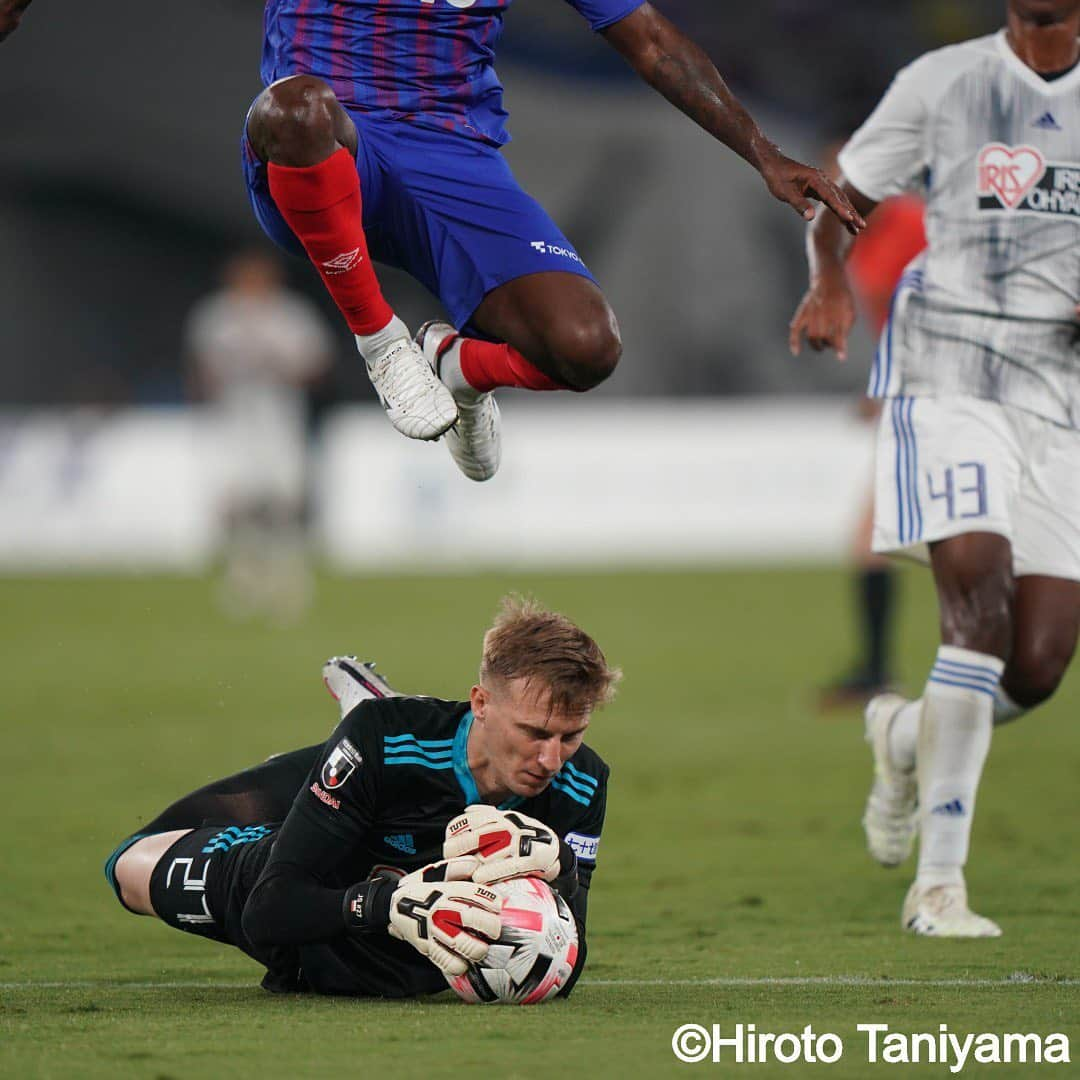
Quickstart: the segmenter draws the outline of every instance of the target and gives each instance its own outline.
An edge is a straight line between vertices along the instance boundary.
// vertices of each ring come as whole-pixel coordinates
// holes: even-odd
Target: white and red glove
[[[459,859],[430,865],[403,877],[391,895],[388,930],[392,936],[409,943],[447,975],[452,976],[464,974],[469,964],[483,961],[491,943],[501,935],[501,899],[489,888],[467,879],[475,864],[473,860]]]
[[[574,854],[552,829],[538,820],[513,810],[500,810],[492,806],[479,804],[467,807],[464,813],[448,823],[444,844],[444,859],[456,859],[466,856],[474,857],[477,864],[471,876],[475,882],[489,883],[525,876],[536,876],[552,883],[575,866]]]

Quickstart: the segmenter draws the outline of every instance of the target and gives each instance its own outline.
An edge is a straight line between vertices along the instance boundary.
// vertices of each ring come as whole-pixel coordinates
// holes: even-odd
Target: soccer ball
[[[502,932],[482,963],[472,965],[464,975],[447,977],[450,986],[465,1002],[473,1003],[538,1004],[554,996],[569,981],[578,953],[578,936],[576,924],[567,903],[542,880],[525,876],[489,886],[502,898]]]

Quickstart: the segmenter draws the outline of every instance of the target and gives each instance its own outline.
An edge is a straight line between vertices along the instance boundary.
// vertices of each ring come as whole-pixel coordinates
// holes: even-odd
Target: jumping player
[[[493,58],[508,0],[267,0],[261,75],[266,87],[248,113],[242,147],[244,173],[256,217],[273,240],[296,255],[306,252],[353,331],[373,384],[395,427],[409,437],[432,440],[446,433],[450,451],[464,474],[478,481],[494,475],[500,458],[499,417],[491,392],[500,386],[587,391],[611,374],[622,351],[615,317],[581,258],[543,209],[520,188],[498,150],[509,140]],[[809,220],[820,198],[853,231],[863,224],[845,196],[821,172],[785,157],[761,132],[702,51],[645,0],[569,0],[645,80],[694,121],[757,168],[770,191]],[[413,340],[382,295],[370,258],[403,268],[441,299],[454,324],[429,322]],[[0,36],[12,30],[30,0],[0,0]]]
[[[399,696],[368,667],[349,658],[330,660],[323,674],[344,716],[326,744],[286,753],[180,799],[119,846],[106,863],[106,875],[124,906],[138,914],[155,915],[176,928],[236,946],[268,968],[262,984],[269,990],[388,997],[413,996],[447,989],[443,974],[461,975],[499,933],[498,910],[481,884],[529,873],[544,877],[567,900],[579,926],[579,954],[567,993],[584,965],[587,897],[604,820],[608,767],[582,740],[593,708],[610,700],[620,673],[609,667],[596,643],[570,621],[527,602],[507,601],[484,640],[479,682],[464,702]],[[452,821],[454,840],[443,842]]]
[[[1013,719],[1053,695],[1074,652],[1080,620],[1080,366],[1075,250],[1080,234],[1080,0],[1007,0],[1007,27],[995,35],[929,53],[901,71],[879,106],[840,154],[845,189],[863,215],[902,189],[922,185],[927,197],[928,250],[904,272],[871,374],[870,393],[886,402],[879,430],[874,547],[879,551],[929,555],[940,605],[941,645],[921,699],[879,696],[866,709],[866,734],[874,754],[875,776],[864,819],[869,851],[881,864],[898,865],[909,854],[917,827],[921,837],[917,874],[902,907],[902,925],[919,935],[998,936],[997,924],[969,911],[964,876],[975,798],[994,723]],[[832,222],[819,218],[809,230],[810,287],[790,326],[794,352],[805,334],[813,348],[843,350],[855,314],[843,267],[847,239]]]

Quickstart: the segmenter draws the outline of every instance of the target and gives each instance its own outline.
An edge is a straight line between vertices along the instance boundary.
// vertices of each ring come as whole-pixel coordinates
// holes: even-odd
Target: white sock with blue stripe
[[[917,880],[924,887],[963,883],[963,868],[967,860],[977,787],[990,746],[995,695],[1004,665],[997,657],[943,644],[940,648],[925,689],[919,725],[916,763],[919,794],[920,845]]]
[[[913,770],[915,766],[919,721],[922,709],[922,697],[907,703],[898,710],[889,727],[888,738],[889,755],[894,767],[906,772]],[[993,705],[993,727],[1012,722],[1028,712],[1027,708],[1016,703],[999,684],[995,693]]]

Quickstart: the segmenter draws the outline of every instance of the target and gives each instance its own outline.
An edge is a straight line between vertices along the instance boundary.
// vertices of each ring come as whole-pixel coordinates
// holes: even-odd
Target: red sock
[[[270,163],[267,168],[271,196],[285,220],[302,244],[354,334],[369,335],[385,327],[393,316],[393,311],[384,299],[370,259],[362,224],[362,206],[359,180],[353,158],[344,147],[323,161],[309,167],[290,167]]]
[[[519,352],[507,344],[496,344],[474,339],[461,337],[460,364],[462,376],[476,390],[486,392],[502,387],[514,387],[538,391],[561,390],[570,389],[566,385],[556,382],[533,365]]]

